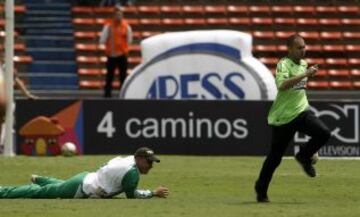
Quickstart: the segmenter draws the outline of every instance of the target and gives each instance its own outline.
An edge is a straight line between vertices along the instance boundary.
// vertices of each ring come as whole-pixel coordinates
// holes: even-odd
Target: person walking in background
[[[312,165],[311,158],[330,138],[330,132],[327,126],[309,110],[309,105],[306,94],[306,83],[308,78],[314,76],[318,69],[317,64],[308,68],[307,62],[303,59],[305,56],[305,41],[300,35],[296,34],[289,37],[287,42],[288,56],[281,59],[277,65],[276,74],[276,85],[278,89],[278,93],[275,100],[272,105],[268,117],[268,123],[272,129],[272,137],[270,150],[262,166],[258,179],[255,184],[256,198],[258,202],[269,202],[267,192],[274,172],[281,162],[283,156],[289,143],[297,131],[304,133],[311,137],[307,144],[301,146],[300,150],[294,157],[302,167],[305,173],[311,177],[316,177],[316,172],[314,166]]]
[[[150,149],[146,147],[140,147],[133,155],[125,157],[116,157],[112,159],[95,172],[83,172],[76,175],[67,180],[62,180],[54,178],[35,175],[30,176],[32,184],[14,187],[0,187],[0,198],[42,198],[46,199],[59,198],[111,198],[123,192],[124,192],[127,198],[148,199],[154,197],[166,198],[169,194],[168,188],[160,186],[153,190],[138,190],[137,188],[140,178],[140,174],[148,174],[153,165],[153,162],[160,162],[159,158],[155,156],[154,152]]]
[[[105,46],[105,52],[107,57],[106,68],[107,68],[106,79],[104,89],[104,97],[112,97],[112,83],[114,79],[114,74],[116,67],[119,71],[119,78],[121,85],[122,85],[127,75],[128,63],[129,46],[132,42],[132,30],[130,26],[126,21],[123,16],[123,12],[121,7],[115,7],[114,14],[113,18],[109,22],[104,25],[100,38],[100,44]]]

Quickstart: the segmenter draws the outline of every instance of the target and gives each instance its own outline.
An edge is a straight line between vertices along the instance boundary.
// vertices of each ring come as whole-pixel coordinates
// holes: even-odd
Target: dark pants
[[[119,70],[119,77],[120,85],[122,85],[127,75],[128,62],[127,57],[126,55],[120,55],[122,56],[114,57],[107,57],[107,61],[106,66],[107,67],[106,82],[104,88],[104,97],[111,97],[112,95],[112,83],[114,79],[114,77],[115,69],[118,68]]]
[[[262,190],[263,192],[267,192],[268,186],[271,181],[273,174],[276,169],[280,164],[283,156],[290,142],[294,136],[297,131],[304,133],[312,138],[300,149],[299,154],[307,158],[309,158],[315,153],[329,140],[331,133],[327,126],[310,111],[305,111],[289,123],[284,125],[278,126],[272,126],[272,137],[270,151],[267,156],[264,162],[258,179],[257,184]]]

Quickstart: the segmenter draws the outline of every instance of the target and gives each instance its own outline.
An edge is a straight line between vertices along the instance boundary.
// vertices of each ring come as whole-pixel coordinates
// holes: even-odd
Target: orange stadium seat
[[[309,51],[314,52],[318,52],[322,51],[322,49],[321,45],[318,45],[314,44],[316,45],[309,44],[307,45],[306,46],[306,50]]]
[[[276,52],[278,50],[276,45],[255,45],[254,48],[255,51],[260,52]]]
[[[327,27],[328,26],[336,26],[340,25],[341,21],[340,23],[340,19],[336,18],[321,18],[320,20],[319,18],[319,23],[321,26],[325,26],[326,29]]]
[[[33,58],[30,56],[14,56],[13,59],[14,62],[17,63],[25,63],[25,64],[33,62]]]
[[[143,31],[145,32],[141,32],[142,39],[143,38],[145,38],[156,35],[161,34],[161,32],[157,31]]]
[[[287,38],[292,35],[296,33],[295,31],[277,31],[276,30],[275,35],[277,38],[281,38],[282,39]]]
[[[140,23],[141,25],[152,26],[150,25],[154,26],[157,26],[161,24],[161,19],[157,18],[143,18],[141,20],[140,18]]]
[[[342,19],[341,20],[341,24],[345,25],[354,26],[359,26],[360,24],[360,18],[356,18],[358,19],[354,18],[352,19],[348,18],[344,18]]]
[[[351,89],[352,87],[352,82],[348,81],[331,81],[330,80],[329,85],[332,89]]]
[[[319,32],[315,31],[304,31],[297,33],[302,36],[305,40],[319,40],[320,34],[319,36]]]
[[[101,46],[100,47],[97,43],[93,44],[87,44],[79,43],[75,45],[75,49],[78,51],[91,51],[95,52],[97,51],[101,51],[105,50],[105,48]]]
[[[228,21],[229,23],[229,24],[237,26],[249,26],[250,24],[250,18],[245,17],[241,18],[239,18],[231,17],[231,19],[230,17]]]
[[[306,60],[309,65],[313,65],[317,64],[319,65],[323,65],[325,64],[325,60],[322,58],[307,58]]]
[[[102,25],[104,25],[108,20],[109,19],[103,18],[96,18],[95,20],[95,24]]]
[[[329,87],[329,82],[327,81],[308,81],[307,83],[307,87],[313,89],[328,89]]]
[[[97,76],[104,75],[106,74],[106,69],[88,68],[90,69],[86,68],[79,68],[78,70],[78,74],[81,75],[90,76],[94,76],[99,75]],[[118,72],[116,69],[115,74],[118,74]]]
[[[273,20],[274,19],[270,18],[255,17],[251,18],[251,24],[254,25],[262,25],[271,26],[273,24]]]
[[[77,60],[76,58],[77,63],[93,64],[99,64],[100,62],[100,58],[96,56],[77,56]]]
[[[317,26],[318,24],[318,20],[315,18],[299,18],[296,20],[296,24],[300,26]]]
[[[140,24],[140,23],[139,19],[135,18],[127,18],[126,20],[128,24],[132,26],[136,26]]]
[[[283,18],[279,17],[274,19],[274,23],[277,25],[295,25],[296,21],[295,18]]]
[[[360,89],[360,81],[354,81],[352,84],[353,88]]]
[[[288,50],[286,45],[278,45],[277,48],[278,51],[287,52]]]
[[[84,39],[96,39],[94,38],[98,37],[98,33],[93,31],[76,31],[75,33],[74,31],[74,36],[75,38]]]
[[[360,59],[358,58],[350,58],[349,57],[348,62],[351,67],[360,67]]]
[[[124,8],[123,6],[123,11],[126,17],[128,15],[133,15],[137,14],[137,7],[133,6],[125,6]]]
[[[95,19],[93,18],[74,18],[72,21],[74,25],[95,25]]]
[[[316,77],[324,77],[328,76],[328,74],[327,70],[321,69],[319,69],[316,74]]]
[[[105,83],[104,81],[94,80],[81,80],[79,83],[80,88],[83,89],[102,89],[104,87]],[[112,84],[113,88],[119,88],[120,86],[120,82],[118,81],[114,81]]]
[[[99,14],[110,14],[114,13],[114,7],[94,7],[94,13]]]

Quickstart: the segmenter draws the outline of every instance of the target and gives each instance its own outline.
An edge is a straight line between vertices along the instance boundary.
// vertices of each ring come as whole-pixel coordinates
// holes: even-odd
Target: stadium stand
[[[277,1],[223,0],[217,1],[207,0],[182,0],[172,1],[160,0],[154,1],[138,0],[134,6],[124,7],[124,14],[133,29],[135,42],[131,49],[128,74],[141,61],[140,40],[164,32],[203,29],[229,29],[247,32],[253,36],[253,55],[258,58],[274,72],[278,60],[286,54],[285,40],[290,35],[296,32],[300,34],[305,38],[308,45],[308,59],[310,64],[320,63],[321,71],[309,84],[309,88],[315,90],[332,90],[359,89],[358,83],[360,79],[359,73],[360,57],[360,4],[358,0],[343,1],[339,0],[326,0],[322,1],[308,0],[301,1],[285,0]],[[40,1],[24,0],[22,5],[16,7],[17,13],[23,13],[23,20],[17,20],[17,24],[22,31],[23,46],[19,40],[15,48],[17,53],[33,58],[33,62],[29,66],[27,70],[32,88],[53,88],[53,79],[64,75],[68,80],[60,79],[65,83],[59,86],[64,89],[100,89],[103,84],[104,74],[104,50],[97,46],[100,31],[104,22],[110,17],[113,9],[109,7],[85,6],[72,5],[70,0],[55,0],[56,4],[51,5],[36,3]],[[41,82],[49,85],[40,87],[37,80],[43,76],[51,76]],[[43,66],[47,64],[54,64],[55,71]],[[52,23],[53,29],[47,28],[46,21]],[[31,79],[35,72],[37,76]],[[47,11],[46,16],[43,9]]]

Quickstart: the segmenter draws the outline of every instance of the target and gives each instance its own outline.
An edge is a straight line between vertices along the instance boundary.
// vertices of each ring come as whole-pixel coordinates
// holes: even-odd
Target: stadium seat
[[[353,77],[360,77],[360,69],[354,69],[350,70],[350,75]]]
[[[342,35],[344,39],[359,39],[360,37],[360,32],[343,32]]]
[[[73,14],[89,14],[93,13],[93,7],[87,7],[79,6],[75,6],[74,8],[73,6],[71,10]]]
[[[322,51],[322,49],[321,45],[313,44],[309,44],[307,45],[306,46],[306,50],[310,52],[318,52]]]
[[[106,69],[90,68],[91,69],[85,68],[80,68],[78,69],[78,73],[79,75],[90,76],[98,76],[105,75],[106,73]],[[118,72],[116,69],[115,74],[118,74]]]
[[[26,11],[26,7],[22,5],[14,5],[14,12],[17,13],[25,13]],[[4,13],[5,11],[5,3],[1,5],[0,6],[0,13]]]
[[[33,62],[33,58],[30,56],[15,56],[14,55],[13,60],[15,63],[23,64],[27,64]]]
[[[181,18],[166,18],[162,19],[162,24],[164,25],[175,26],[184,25],[184,20]]]
[[[322,31],[324,32],[320,32],[320,37],[323,39],[329,39],[340,40],[342,37],[342,33],[340,32],[334,32]]]
[[[228,21],[229,23],[230,24],[236,26],[250,26],[250,18],[245,17],[241,18],[239,18],[231,17],[231,19],[230,17]]]
[[[277,31],[276,30],[275,35],[277,38],[285,39],[292,35],[296,33],[295,31]]]
[[[360,59],[358,58],[350,58],[349,57],[348,62],[351,67],[360,67]]]
[[[274,39],[275,37],[275,33],[272,31],[255,31],[251,34],[256,38],[267,39]]]
[[[320,15],[321,17],[322,15],[323,14],[336,14],[337,12],[337,7],[333,6],[316,6],[315,9],[316,13]]]
[[[6,33],[5,31],[0,31],[0,37],[5,37]],[[14,34],[15,37],[19,36],[18,32],[15,31]]]
[[[346,45],[345,47],[346,51],[356,52],[360,52],[360,45]]]
[[[268,66],[270,68],[275,67],[273,66],[277,66],[276,65],[279,60],[278,58],[268,57],[263,57],[259,58],[259,60],[260,61],[264,64]]]
[[[307,87],[311,89],[328,89],[329,87],[329,82],[327,81],[308,81],[307,83]]]
[[[321,65],[325,64],[325,60],[322,58],[306,58],[307,63],[310,65],[314,65],[316,64]]]
[[[93,31],[75,31],[74,33],[74,37],[80,39],[96,39],[94,38],[98,37],[98,33]]]
[[[175,6],[169,5],[165,5],[167,6],[161,6],[160,8],[160,12],[165,15],[168,14],[181,14],[182,12],[182,8],[181,6],[173,5]]]
[[[199,26],[205,25],[206,24],[206,20],[203,18],[186,18],[184,21],[186,25]]]
[[[160,7],[155,5],[140,5],[142,6],[138,6],[138,13],[151,14],[152,14],[156,15],[160,13]]]
[[[255,51],[258,52],[276,52],[277,50],[277,46],[275,45],[255,45],[254,48]]]
[[[348,5],[350,6],[338,6],[337,10],[338,10],[339,13],[344,13],[342,14],[348,15],[352,14],[357,15],[360,13],[360,9],[359,6],[352,6]]]
[[[284,25],[288,25],[292,26],[295,25],[296,21],[295,18],[283,18],[279,17],[274,19],[274,24],[283,26]]]
[[[208,18],[207,17],[206,22],[209,26],[224,26],[228,24],[228,19],[224,18]]]
[[[100,25],[104,25],[108,20],[109,19],[103,18],[96,18],[95,20],[95,24]]]
[[[278,45],[277,48],[278,51],[287,52],[288,50],[286,45]]]
[[[316,74],[316,77],[324,77],[328,76],[328,71],[323,69],[319,69]]]
[[[299,18],[296,20],[296,24],[301,27],[302,26],[317,26],[318,24],[318,20],[314,18]]]
[[[271,6],[271,12],[276,18],[279,15],[286,14],[287,16],[292,14],[293,12],[293,8],[292,6],[284,5],[285,6],[281,5],[277,5],[275,6]]]
[[[356,89],[360,89],[360,81],[353,81],[352,86],[352,87]]]
[[[319,32],[315,31],[302,31],[297,33],[302,36],[305,40],[319,40]]]
[[[125,6],[124,8],[123,6],[123,11],[125,16],[132,15],[136,15],[137,13],[137,7],[133,6]]]
[[[157,31],[144,31],[142,32],[141,33],[141,37],[144,38],[145,38],[156,35],[161,34],[161,32]]]
[[[352,82],[348,81],[330,81],[329,84],[330,88],[333,89],[351,89],[352,87]]]
[[[254,17],[253,17],[251,19],[251,24],[256,28],[258,28],[256,27],[260,25],[271,26],[273,23],[273,19],[271,18]]]
[[[295,14],[295,17],[298,17],[304,15],[304,14],[309,15],[314,15],[315,13],[315,7],[313,6],[305,6],[297,5],[293,7],[293,10]]]
[[[327,52],[344,52],[345,50],[345,46],[343,45],[323,45],[323,50]]]
[[[17,43],[15,44],[14,45],[14,50],[17,51],[25,51],[26,47],[24,43]],[[5,48],[5,44],[0,44],[0,51],[3,52],[4,52]]]
[[[134,27],[139,25],[140,24],[139,19],[135,18],[130,18],[132,19],[127,18],[129,19],[126,19],[127,23],[132,26]]]
[[[264,15],[266,16],[271,14],[271,10],[270,6],[264,5],[251,5],[253,6],[249,6],[248,11],[249,9],[249,13],[253,15],[253,16]]]
[[[228,4],[227,9],[228,14],[237,15],[247,15],[248,13],[248,6],[244,5],[229,5]]]
[[[72,21],[74,25],[95,25],[95,19],[93,18],[74,18]]]
[[[110,14],[114,13],[114,7],[94,7],[93,10],[95,14]]]
[[[80,63],[89,64],[99,64],[100,62],[100,58],[96,56],[77,56],[76,61],[78,62],[76,63],[82,64]]]
[[[213,6],[205,6],[205,8],[204,9],[206,14],[210,15],[210,16],[214,14],[225,15],[227,11],[226,7],[223,5],[215,5],[217,6],[211,5]]]
[[[103,88],[105,84],[104,81],[94,80],[80,80],[79,83],[80,88],[83,89],[101,89]],[[114,81],[112,85],[114,89],[115,88],[119,88],[120,86],[120,82],[118,81]]]
[[[102,51],[106,49],[102,46],[100,46],[96,43],[90,44],[88,44],[79,43],[75,45],[75,49],[78,51],[88,51],[93,52]]]
[[[347,59],[345,58],[326,58],[325,62],[327,62],[325,63],[331,67],[332,66],[346,66],[347,64]]]
[[[184,5],[182,8],[183,13],[186,14],[204,14],[204,7],[200,5]]]
[[[328,71],[328,75],[334,77],[348,77],[350,75],[349,70],[345,69],[329,69]]]
[[[157,26],[161,25],[161,19],[155,18],[142,18],[141,20],[140,18],[140,23],[141,25],[152,26]]]
[[[129,57],[128,60],[129,64],[133,64],[137,65],[141,63],[142,60],[141,57]]]
[[[319,19],[319,23],[322,27],[323,25],[325,30],[328,26],[339,26],[341,24],[340,19],[336,18],[323,18]]]
[[[348,18],[344,18],[342,19],[341,20],[341,24],[349,26],[359,26],[360,24],[360,18],[354,19],[356,18],[352,19]]]

